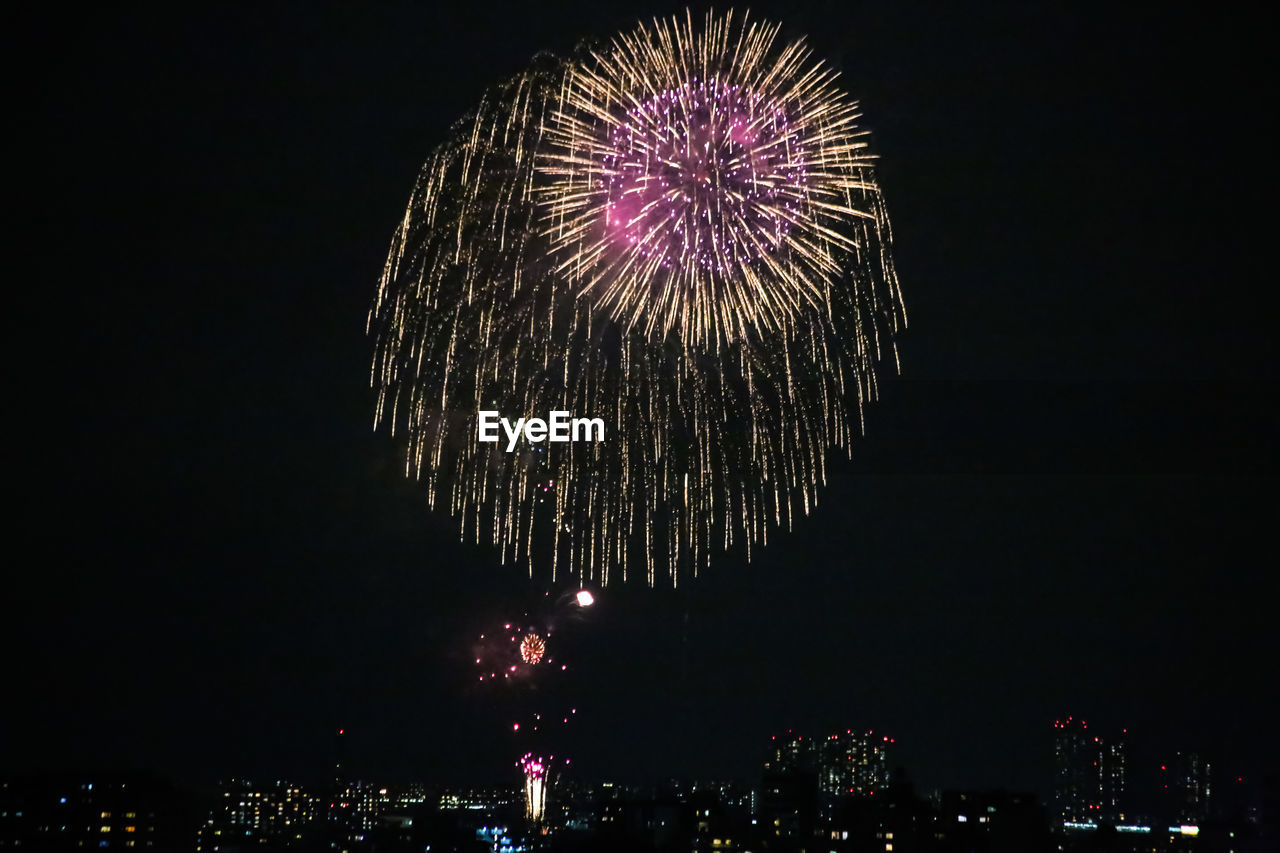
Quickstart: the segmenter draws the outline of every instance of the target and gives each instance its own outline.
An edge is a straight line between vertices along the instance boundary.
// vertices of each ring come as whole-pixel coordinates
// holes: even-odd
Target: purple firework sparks
[[[696,78],[679,89],[670,89],[631,109],[609,135],[604,172],[608,195],[606,226],[614,239],[633,246],[665,267],[693,262],[705,269],[723,272],[726,264],[747,263],[780,244],[788,231],[800,197],[796,189],[805,185],[805,148],[790,126],[785,109],[740,86]]]

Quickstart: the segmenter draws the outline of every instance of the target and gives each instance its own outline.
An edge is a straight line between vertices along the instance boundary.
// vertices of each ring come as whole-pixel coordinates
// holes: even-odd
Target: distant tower
[[[1099,768],[1101,779],[1102,802],[1100,811],[1102,819],[1114,823],[1122,823],[1127,819],[1124,808],[1127,772],[1126,741],[1127,729],[1123,729],[1120,734],[1095,741],[1100,753]]]
[[[780,773],[793,773],[814,771],[816,759],[815,740],[788,731],[784,736],[772,738],[764,763],[764,770]]]
[[[1069,717],[1064,721],[1054,721],[1055,778],[1054,795],[1055,809],[1060,822],[1084,822],[1096,818],[1096,800],[1092,795],[1096,793],[1093,776],[1097,754],[1088,745],[1087,724]]]
[[[1196,824],[1210,818],[1211,792],[1211,764],[1197,752],[1177,752],[1173,761],[1161,765],[1161,779],[1162,791],[1172,819],[1184,823]]]
[[[789,731],[785,735],[773,737],[765,757],[759,806],[759,815],[767,831],[780,838],[810,838],[817,825],[818,813],[818,798],[817,751],[815,741]]]
[[[1119,736],[1107,738],[1090,731],[1086,722],[1069,717],[1064,721],[1054,721],[1054,743],[1056,772],[1054,796],[1057,818],[1063,822],[1120,822],[1126,819],[1123,807],[1127,774],[1124,729]]]

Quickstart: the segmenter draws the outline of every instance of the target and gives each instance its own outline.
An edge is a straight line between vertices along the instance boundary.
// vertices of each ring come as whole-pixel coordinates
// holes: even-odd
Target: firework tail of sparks
[[[527,752],[518,763],[524,775],[524,786],[526,809],[526,817],[535,824],[541,823],[544,816],[551,782],[550,774],[552,758],[542,758]]]
[[[856,107],[802,42],[779,44],[778,25],[711,13],[639,25],[605,47],[562,60],[541,57],[535,68],[492,90],[424,165],[391,247],[369,323],[376,340],[372,379],[377,395],[375,421],[407,432],[406,474],[424,479],[430,505],[458,516],[463,540],[497,545],[503,561],[528,562],[549,551],[550,571],[605,583],[641,571],[649,584],[706,566],[713,552],[743,542],[748,552],[815,506],[833,448],[849,453],[866,404],[877,396],[877,363],[898,360],[893,337],[907,323],[890,253],[891,230]],[[476,416],[481,408],[525,416],[561,410],[605,420],[605,442],[525,447],[517,452],[476,440]]]

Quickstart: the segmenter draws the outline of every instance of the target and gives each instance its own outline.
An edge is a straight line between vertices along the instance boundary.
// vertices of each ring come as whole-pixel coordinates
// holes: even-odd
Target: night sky
[[[573,753],[583,777],[634,780],[679,775],[755,778],[770,733],[868,728],[895,736],[898,762],[923,786],[1004,786],[1045,792],[1051,760],[1050,721],[1069,714],[1120,728],[1151,749],[1199,748],[1248,770],[1277,767],[1275,655],[1277,518],[1272,317],[1274,168],[1265,26],[1214,4],[1127,12],[1105,4],[784,3],[755,6],[840,69],[872,128],[910,323],[899,342],[903,373],[887,378],[851,460],[835,465],[817,511],[746,564],[732,555],[680,590],[612,587],[565,642],[580,719]],[[63,13],[14,27],[9,37],[43,58],[13,82],[23,154],[9,163],[22,190],[9,281],[17,343],[10,361],[11,545],[5,573],[0,770],[137,767],[192,781],[226,775],[319,778],[331,760],[333,729],[347,728],[350,765],[365,778],[513,782],[515,752],[503,735],[504,704],[471,688],[467,644],[485,626],[514,616],[541,587],[482,547],[458,544],[454,519],[427,511],[424,491],[404,478],[400,443],[372,426],[365,319],[392,233],[422,161],[483,92],[546,48],[557,52],[682,6],[528,2],[503,9],[481,3],[387,7],[271,4],[252,12],[173,5],[134,12]]]

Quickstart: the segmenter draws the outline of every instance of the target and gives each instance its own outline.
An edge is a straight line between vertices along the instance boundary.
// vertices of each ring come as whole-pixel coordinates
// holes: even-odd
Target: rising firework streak
[[[535,756],[531,753],[525,755],[518,764],[524,774],[525,786],[526,817],[535,824],[540,824],[544,816],[550,779],[549,775],[551,760]]]

